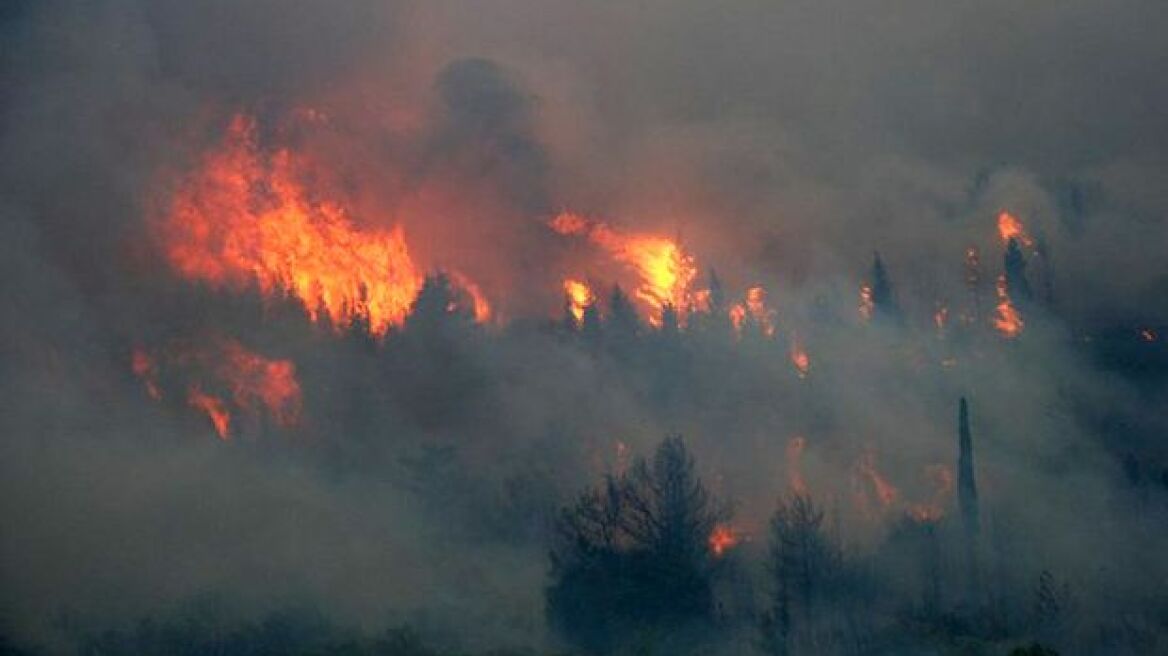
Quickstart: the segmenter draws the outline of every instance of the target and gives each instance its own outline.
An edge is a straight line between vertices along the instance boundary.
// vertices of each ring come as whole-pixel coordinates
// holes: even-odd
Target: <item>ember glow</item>
[[[872,318],[874,311],[874,305],[871,286],[867,284],[863,284],[860,288],[859,297],[859,312],[862,319],[866,321]]]
[[[948,466],[940,464],[934,464],[925,467],[925,473],[933,488],[933,493],[929,500],[925,502],[911,504],[907,511],[912,518],[920,522],[937,522],[944,516],[946,507],[952,494],[954,483],[954,479],[952,471]]]
[[[652,325],[660,326],[663,308],[670,305],[682,315],[693,306],[693,284],[697,274],[696,261],[675,240],[655,235],[621,233],[602,222],[589,220],[578,214],[563,212],[550,221],[549,226],[560,235],[583,237],[604,250],[613,258],[631,268],[637,274],[639,282],[634,294],[648,309],[647,318]]]
[[[192,385],[188,391],[187,398],[189,405],[205,413],[210,420],[219,438],[223,440],[229,439],[229,434],[231,417],[223,401],[216,397],[204,393],[198,385]]]
[[[161,392],[158,386],[158,370],[156,361],[141,347],[135,347],[131,356],[131,370],[143,383],[149,396],[156,401],[162,398]]]
[[[218,287],[257,285],[266,295],[287,292],[297,297],[313,320],[327,320],[339,329],[358,319],[366,320],[373,334],[381,335],[404,320],[421,285],[422,276],[412,260],[401,227],[386,230],[359,228],[341,204],[319,198],[300,182],[305,172],[294,153],[283,148],[266,157],[257,144],[255,120],[241,114],[234,119],[222,144],[204,157],[200,167],[184,180],[174,195],[161,222],[160,232],[169,262],[182,276]]]
[[[799,377],[804,379],[810,373],[810,358],[796,334],[792,332],[790,347],[790,359]]]
[[[880,510],[888,510],[899,498],[899,492],[896,487],[883,476],[876,466],[876,453],[870,449],[865,451],[855,465],[853,472],[853,485],[857,503],[862,510],[869,508],[869,499],[874,499],[877,503]]]
[[[996,292],[998,300],[994,314],[991,318],[992,326],[1004,337],[1011,339],[1017,338],[1023,331],[1024,323],[1020,314],[1011,301],[1005,276],[1001,274],[996,281]]]
[[[708,543],[711,553],[716,557],[721,557],[729,550],[736,546],[740,542],[740,537],[732,526],[722,524],[718,524],[714,529],[709,536]]]

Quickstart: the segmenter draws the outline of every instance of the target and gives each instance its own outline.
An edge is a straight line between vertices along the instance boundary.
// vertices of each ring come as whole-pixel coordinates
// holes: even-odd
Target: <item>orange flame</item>
[[[569,212],[562,212],[548,224],[558,234],[583,236],[606,251],[615,259],[631,267],[638,275],[640,282],[634,295],[649,307],[648,321],[655,326],[660,326],[664,306],[671,305],[681,313],[692,306],[692,287],[697,271],[695,260],[673,240],[655,235],[633,234],[622,234],[602,222],[593,221]]]
[[[1003,244],[1008,243],[1011,239],[1015,239],[1022,245],[1028,248],[1034,248],[1035,242],[1026,231],[1024,226],[1021,221],[1007,211],[1001,211],[998,217],[998,230]]]
[[[949,313],[948,307],[944,305],[939,305],[933,316],[934,324],[939,333],[944,331],[948,323]]]
[[[187,397],[188,404],[207,413],[221,438],[226,439],[230,433],[232,408],[256,414],[264,410],[274,419],[277,425],[286,428],[297,425],[302,411],[302,395],[294,364],[290,360],[270,359],[249,350],[235,340],[215,338],[208,343],[194,348],[185,347],[163,352],[162,364],[177,368],[194,381],[188,388]],[[157,382],[160,360],[138,347],[133,353],[131,364],[134,373],[143,379],[152,398],[161,401],[162,394]],[[203,382],[208,382],[210,388],[230,393],[230,402],[205,390]]]
[[[1017,337],[1023,332],[1024,324],[1021,315],[1012,303],[1008,292],[1008,288],[1005,276],[1001,275],[997,278],[996,289],[998,300],[995,313],[991,318],[992,324],[1005,338],[1012,339]]]
[[[894,504],[899,497],[899,490],[880,474],[876,466],[875,452],[869,448],[856,463],[853,475],[853,485],[856,489],[856,495],[857,503],[863,508],[867,508],[867,500],[873,495],[882,510],[886,510]]]
[[[185,277],[219,286],[257,284],[266,295],[285,290],[300,300],[313,321],[327,317],[336,328],[349,325],[355,317],[367,320],[373,333],[379,335],[403,321],[423,281],[410,256],[402,230],[363,230],[356,226],[341,205],[327,200],[318,201],[300,182],[303,172],[292,152],[280,149],[265,159],[257,145],[255,120],[241,115],[235,118],[222,145],[206,155],[200,169],[183,182],[172,199],[160,228],[166,254],[172,266]]]
[[[280,426],[288,427],[297,423],[302,408],[301,391],[296,375],[294,364],[288,360],[270,360],[247,350],[238,342],[229,341],[224,344],[224,356],[218,368],[219,374],[225,381],[232,394],[234,402],[241,408],[254,411],[260,406],[265,407]]]
[[[201,410],[207,414],[220,439],[227,440],[230,426],[230,414],[221,400],[213,396],[204,393],[196,384],[188,390],[188,402],[191,406]]]
[[[733,527],[723,524],[718,524],[712,531],[708,539],[709,548],[715,557],[721,557],[730,549],[736,546],[740,542],[740,537]]]
[[[567,279],[562,282],[568,309],[578,326],[582,324],[586,309],[595,303],[595,297],[591,289],[586,283],[573,279]]]

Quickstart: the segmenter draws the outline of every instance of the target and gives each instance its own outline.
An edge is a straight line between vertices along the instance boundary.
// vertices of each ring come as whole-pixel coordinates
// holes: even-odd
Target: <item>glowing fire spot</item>
[[[933,464],[925,468],[926,475],[934,487],[933,495],[928,502],[913,504],[907,510],[910,517],[919,522],[935,522],[940,520],[944,515],[946,505],[953,489],[953,473],[947,466],[940,464]]]
[[[949,315],[949,310],[947,306],[943,305],[939,305],[933,316],[933,322],[938,332],[944,332],[945,329],[948,323]]]
[[[463,291],[470,297],[471,301],[474,319],[476,323],[484,324],[492,320],[492,308],[485,295],[477,284],[465,275],[457,271],[453,271],[449,273],[452,283]]]
[[[994,314],[991,318],[992,324],[997,331],[1006,338],[1011,339],[1018,337],[1023,332],[1024,324],[1021,315],[1011,301],[1005,276],[1001,274],[996,283],[996,290],[998,301]]]
[[[737,545],[740,541],[740,537],[732,526],[720,524],[714,528],[709,537],[708,542],[710,550],[715,557],[721,557],[729,550]]]
[[[859,294],[860,298],[859,311],[861,318],[866,321],[872,318],[874,311],[874,304],[871,285],[866,284],[861,285]]]
[[[197,385],[191,387],[188,391],[188,404],[206,413],[220,439],[224,440],[228,439],[230,424],[230,415],[223,401],[213,396],[206,394]]]
[[[162,396],[157,380],[158,374],[157,362],[141,347],[136,347],[131,353],[131,368],[133,373],[142,380],[148,395],[155,401],[161,400]]]
[[[1027,233],[1024,226],[1021,221],[1007,211],[1001,211],[998,217],[998,231],[1003,244],[1007,244],[1011,239],[1015,239],[1020,244],[1028,248],[1033,248],[1035,243],[1031,236]]]
[[[566,304],[569,312],[578,326],[582,324],[586,309],[595,303],[595,296],[590,288],[586,283],[573,279],[566,279],[563,283]]]
[[[592,221],[574,213],[564,212],[554,218],[549,224],[554,231],[562,235],[582,236],[606,251],[615,259],[632,268],[638,275],[640,281],[634,295],[649,308],[648,319],[651,325],[659,327],[663,310],[668,304],[682,312],[692,307],[692,287],[697,271],[695,260],[673,240],[653,235],[620,233],[602,222]]]
[[[187,391],[188,404],[207,413],[220,437],[227,440],[231,426],[232,410],[239,410],[254,415],[265,411],[279,427],[290,428],[299,422],[302,409],[302,394],[294,365],[290,360],[270,359],[249,350],[235,340],[215,338],[197,346],[181,345],[163,351],[158,358],[139,348],[134,350],[131,366],[135,374],[142,378],[151,397],[160,401],[163,395],[157,383],[157,376],[162,366],[172,369],[191,381]],[[221,396],[206,390],[227,393]]]
[[[788,486],[793,493],[800,495],[808,495],[808,490],[801,468],[802,455],[806,446],[806,439],[801,436],[794,436],[788,442],[786,448],[787,472]]]
[[[802,345],[796,334],[792,332],[790,347],[790,355],[791,361],[794,366],[799,377],[804,378],[808,376],[810,369],[810,359],[808,354]]]
[[[853,483],[857,503],[862,510],[868,507],[868,499],[874,497],[881,510],[887,510],[899,499],[899,491],[877,470],[875,452],[871,450],[867,450],[856,463],[853,472]]]
[[[286,427],[292,426],[298,421],[301,410],[301,390],[296,376],[294,363],[287,360],[271,360],[249,351],[236,341],[226,341],[223,346],[223,358],[218,367],[218,372],[231,392],[235,403],[241,408],[255,412],[261,407],[266,408],[279,425]]]
[[[340,204],[318,199],[319,193],[302,186],[303,170],[291,151],[279,150],[265,158],[257,145],[255,121],[247,116],[236,116],[222,145],[206,155],[200,168],[182,182],[171,201],[159,228],[169,262],[182,276],[220,286],[245,287],[254,283],[267,295],[286,291],[300,300],[313,321],[327,318],[335,327],[349,326],[356,317],[367,320],[371,331],[379,336],[405,319],[423,281],[410,256],[401,227],[390,230],[359,229]]]

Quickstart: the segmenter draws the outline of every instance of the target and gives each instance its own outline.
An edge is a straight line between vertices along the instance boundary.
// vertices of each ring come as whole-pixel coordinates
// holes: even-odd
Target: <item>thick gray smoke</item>
[[[470,647],[556,644],[543,618],[548,528],[560,504],[670,433],[684,434],[710,487],[734,502],[748,555],[763,550],[767,517],[793,477],[788,440],[807,438],[800,469],[812,494],[832,510],[845,546],[859,553],[879,543],[888,527],[855,507],[857,464],[867,452],[899,492],[893,514],[934,497],[929,465],[955,465],[957,398],[970,397],[987,542],[1020,590],[1044,568],[1074,585],[1085,618],[1163,600],[1166,487],[1164,339],[1168,339],[1168,112],[1167,14],[1158,0],[983,3],[699,0],[605,3],[562,0],[420,1],[12,1],[0,8],[0,560],[0,631],[20,642],[68,652],[78,635],[165,614],[208,596],[243,618],[295,605],[319,608],[333,622],[371,632],[406,623],[445,643]],[[152,228],[161,201],[240,111],[257,117],[264,145],[294,145],[321,158],[321,174],[367,226],[402,225],[422,267],[458,271],[479,282],[500,317],[493,327],[399,336],[382,345],[308,324],[297,305],[183,281],[168,267]],[[563,208],[606,219],[622,230],[676,236],[701,263],[700,285],[715,268],[732,302],[760,283],[776,313],[777,338],[685,346],[681,356],[654,342],[635,355],[590,347],[559,329],[564,276],[631,285],[629,269],[583,241],[553,234],[546,221]],[[226,337],[296,365],[304,392],[303,422],[287,432],[256,418],[225,444],[183,400],[152,401],[131,371],[131,351]],[[995,217],[1004,208],[1019,217],[1040,244],[1027,269],[1036,294],[1022,339],[1003,340],[986,327],[1003,258]],[[894,282],[899,320],[865,323],[856,310],[876,250]],[[980,329],[960,324],[973,303],[962,266],[969,246],[982,254]],[[811,373],[800,378],[789,357],[793,341],[809,352]],[[289,118],[309,109],[328,119],[288,130]],[[938,332],[931,316],[944,305],[950,325]]]

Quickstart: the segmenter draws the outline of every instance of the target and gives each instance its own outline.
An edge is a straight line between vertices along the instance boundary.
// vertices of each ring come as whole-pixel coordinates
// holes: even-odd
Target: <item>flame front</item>
[[[254,415],[264,411],[282,428],[290,428],[299,422],[302,411],[302,394],[294,363],[289,360],[267,358],[251,351],[235,340],[214,338],[199,346],[181,345],[162,351],[160,356],[152,355],[140,347],[134,349],[131,360],[132,371],[144,381],[150,397],[159,402],[164,397],[157,380],[161,366],[177,370],[192,381],[186,392],[187,404],[208,414],[220,438],[228,440],[231,430],[232,408]]]
[[[649,307],[648,319],[653,326],[660,326],[663,308],[671,306],[681,314],[693,305],[692,286],[697,274],[695,259],[683,250],[674,240],[654,235],[635,234],[629,235],[618,232],[603,222],[593,221],[574,213],[562,212],[548,224],[553,230],[562,235],[582,236],[606,251],[615,259],[629,266],[638,274],[639,282],[634,295]]]
[[[326,318],[336,327],[348,326],[357,317],[368,321],[371,331],[379,336],[405,319],[423,281],[410,256],[402,230],[363,230],[356,227],[340,204],[319,200],[299,183],[303,172],[290,150],[279,150],[265,158],[257,146],[255,120],[239,115],[233,121],[223,144],[205,157],[201,167],[179,186],[160,227],[166,253],[171,265],[184,277],[220,286],[257,284],[266,295],[285,290],[299,299],[313,320]]]

